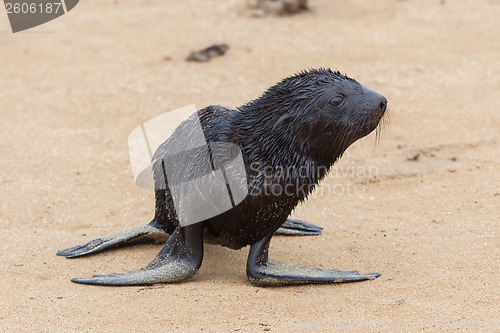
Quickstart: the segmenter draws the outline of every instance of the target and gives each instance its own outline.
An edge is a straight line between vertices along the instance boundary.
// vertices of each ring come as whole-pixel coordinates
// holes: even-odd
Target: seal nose
[[[383,96],[381,96],[381,100],[378,107],[379,109],[382,113],[385,112],[385,111],[387,107],[387,99]]]

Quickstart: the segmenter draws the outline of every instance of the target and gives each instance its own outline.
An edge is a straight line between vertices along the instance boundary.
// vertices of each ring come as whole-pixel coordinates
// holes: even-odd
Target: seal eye
[[[334,97],[329,100],[329,104],[333,107],[338,107],[342,105],[344,101],[344,97],[339,95]]]

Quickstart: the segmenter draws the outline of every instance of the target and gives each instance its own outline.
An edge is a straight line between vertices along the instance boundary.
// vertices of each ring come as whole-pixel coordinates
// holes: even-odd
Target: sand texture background
[[[410,331],[430,331],[429,322],[442,326],[449,320],[467,319],[476,326],[500,317],[499,310],[500,107],[500,2],[495,0],[379,0],[311,0],[311,12],[293,16],[256,18],[242,14],[240,1],[117,1],[83,1],[67,15],[37,28],[12,35],[6,15],[0,13],[0,283],[0,331],[73,332],[79,331],[250,332],[287,332],[307,322],[332,323],[332,332],[341,323],[359,323],[359,331],[382,331],[368,326],[365,321],[407,324]],[[323,66],[339,70],[388,97],[390,122],[377,145],[373,134],[353,145],[310,199],[294,211],[293,215],[324,227],[321,237],[275,237],[270,252],[274,260],[300,265],[382,273],[377,280],[353,284],[258,288],[248,282],[245,273],[247,248],[237,251],[207,244],[203,266],[193,278],[183,283],[145,287],[108,288],[71,284],[70,278],[137,269],[147,264],[160,249],[160,245],[144,244],[73,260],[55,256],[57,250],[150,221],[153,215],[153,192],[135,186],[128,157],[127,136],[137,125],[167,111],[191,104],[237,106],[254,98],[283,77],[306,68]],[[183,59],[191,52],[216,43],[228,43],[228,53],[207,63],[189,63]]]

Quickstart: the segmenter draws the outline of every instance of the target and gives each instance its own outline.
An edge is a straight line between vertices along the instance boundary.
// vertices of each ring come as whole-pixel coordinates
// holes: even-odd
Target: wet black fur
[[[279,228],[297,205],[304,201],[318,183],[351,144],[375,129],[385,110],[381,103],[386,100],[382,96],[364,87],[356,81],[337,72],[322,68],[308,70],[284,79],[265,92],[262,96],[235,109],[218,106],[209,106],[197,112],[208,144],[216,142],[228,142],[236,144],[241,149],[246,167],[248,183],[240,186],[249,186],[249,195],[233,209],[203,222],[205,226],[205,236],[214,243],[236,249],[255,243]],[[156,190],[156,222],[170,234],[178,224],[172,199],[168,190]],[[155,178],[161,178],[161,167],[160,162],[168,148],[168,140],[155,152]],[[344,104],[339,108],[332,107],[328,102],[333,96],[344,95]],[[197,161],[193,160],[186,169],[195,175],[202,172]],[[278,188],[287,189],[287,193],[279,193]]]

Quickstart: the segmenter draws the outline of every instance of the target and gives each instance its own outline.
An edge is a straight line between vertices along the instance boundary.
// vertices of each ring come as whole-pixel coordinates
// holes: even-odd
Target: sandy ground
[[[497,0],[312,1],[312,12],[285,18],[254,18],[240,15],[238,1],[83,1],[69,14],[35,29],[12,35],[5,14],[0,14],[0,115],[0,282],[0,331],[70,332],[74,331],[255,332],[304,331],[321,321],[323,330],[382,331],[392,325],[392,330],[431,331],[459,323],[472,329],[500,327],[499,301],[500,111],[500,4]],[[237,251],[208,244],[203,265],[195,277],[183,283],[148,287],[107,288],[72,284],[69,278],[137,269],[149,262],[161,247],[157,245],[140,245],[73,260],[55,256],[57,250],[150,221],[153,214],[153,192],[135,186],[128,157],[127,136],[138,124],[167,111],[193,103],[200,107],[211,104],[238,105],[256,97],[281,78],[305,68],[322,66],[338,69],[388,97],[391,119],[378,145],[373,134],[352,146],[334,171],[310,199],[292,214],[324,227],[322,236],[305,238],[276,237],[271,246],[271,258],[288,263],[382,273],[377,280],[353,284],[258,288],[247,282],[245,271],[247,248]],[[227,55],[204,64],[184,62],[187,53],[220,41],[231,45]]]

